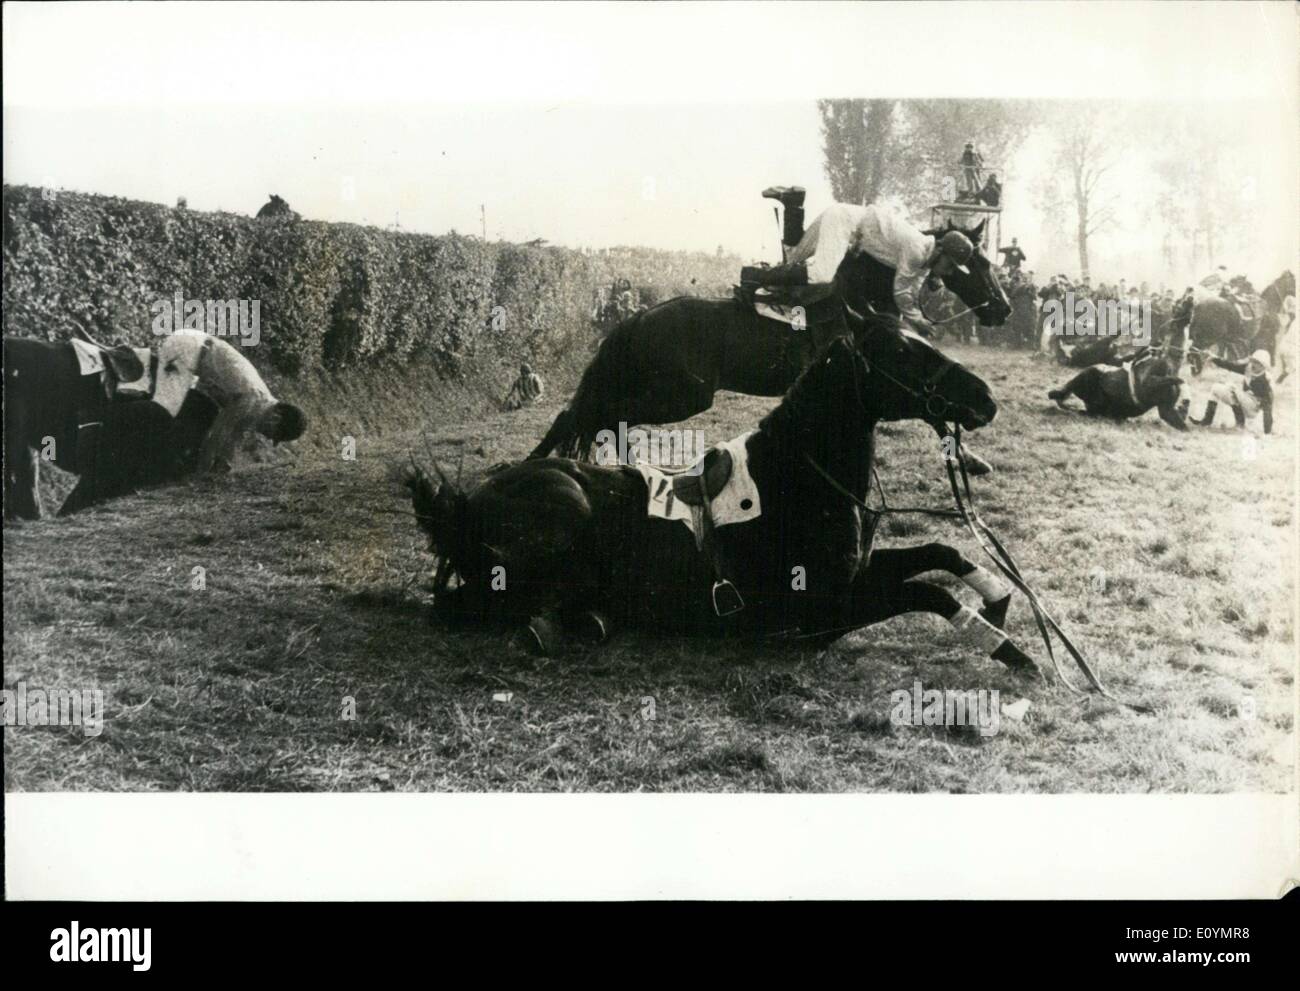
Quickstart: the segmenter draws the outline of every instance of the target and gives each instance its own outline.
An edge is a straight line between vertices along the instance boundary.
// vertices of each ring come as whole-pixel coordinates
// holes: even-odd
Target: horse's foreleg
[[[951,624],[961,642],[969,645],[1018,672],[1041,677],[1036,664],[1001,630],[991,624],[978,612],[962,604],[943,588],[922,581],[908,580],[891,588],[881,587],[870,569],[854,583],[854,617],[861,626],[871,625],[906,613],[929,612],[939,616]]]
[[[40,519],[42,514],[39,493],[39,472],[40,458],[36,449],[22,446],[6,452],[4,514],[6,519]]]
[[[1181,407],[1179,401],[1181,383],[1173,379],[1171,382],[1163,386],[1163,392],[1157,405],[1158,415],[1165,422],[1176,429],[1182,431],[1188,430],[1185,420],[1186,409]]]
[[[1092,369],[1088,369],[1073,377],[1063,387],[1048,391],[1048,398],[1052,400],[1061,408],[1065,408],[1065,400],[1075,393],[1084,382],[1091,378]]]
[[[873,550],[870,562],[871,570],[880,574],[882,584],[893,585],[932,571],[944,571],[960,579],[982,599],[980,615],[998,629],[1004,626],[1011,600],[1012,588],[1001,578],[967,558],[954,547],[938,542],[924,544],[901,548],[886,548]]]
[[[566,407],[558,414],[543,439],[528,456],[527,460],[539,459],[548,457],[558,448],[567,449],[574,439],[574,415],[571,407]]]

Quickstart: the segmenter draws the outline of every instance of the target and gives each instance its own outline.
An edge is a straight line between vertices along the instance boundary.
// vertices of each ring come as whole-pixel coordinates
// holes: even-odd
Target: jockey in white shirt
[[[928,280],[931,289],[938,288],[939,278],[953,269],[968,271],[965,265],[975,250],[971,241],[959,231],[949,231],[940,238],[922,233],[896,211],[880,205],[862,206],[836,202],[824,210],[787,254],[784,271],[803,266],[808,283],[828,283],[832,281],[841,262],[849,252],[862,251],[895,270],[894,298],[904,320],[923,328],[930,326],[919,307],[919,293]]]

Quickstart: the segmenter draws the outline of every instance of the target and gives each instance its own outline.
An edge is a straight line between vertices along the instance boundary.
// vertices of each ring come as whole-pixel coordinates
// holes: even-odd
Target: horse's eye
[[[177,371],[176,363],[173,361],[167,364],[164,369],[166,372],[173,373]]]

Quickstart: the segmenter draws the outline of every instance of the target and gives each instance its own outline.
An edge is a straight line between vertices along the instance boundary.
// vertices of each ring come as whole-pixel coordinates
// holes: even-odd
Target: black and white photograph
[[[498,899],[1143,898],[1280,898],[1300,875],[1297,793],[1297,263],[1300,256],[1300,17],[1294,3],[986,4],[7,3],[4,9],[4,755],[6,898],[20,900]],[[948,861],[982,846],[1001,866],[954,874]],[[380,862],[405,870],[336,865],[344,839]],[[789,852],[754,868],[761,843]],[[77,960],[73,931],[50,952]]]

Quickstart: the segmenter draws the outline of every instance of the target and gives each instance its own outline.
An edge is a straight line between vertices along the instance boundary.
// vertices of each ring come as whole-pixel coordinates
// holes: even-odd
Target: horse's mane
[[[809,439],[839,434],[855,409],[866,415],[855,396],[842,396],[846,390],[857,390],[859,375],[866,373],[865,361],[858,348],[849,337],[838,336],[820,350],[787,391],[781,402],[758,423],[758,430],[786,446],[803,449]],[[898,322],[890,317],[869,314],[865,317],[849,316],[850,322],[863,324],[862,329],[854,328],[855,336],[876,333],[898,333]]]

